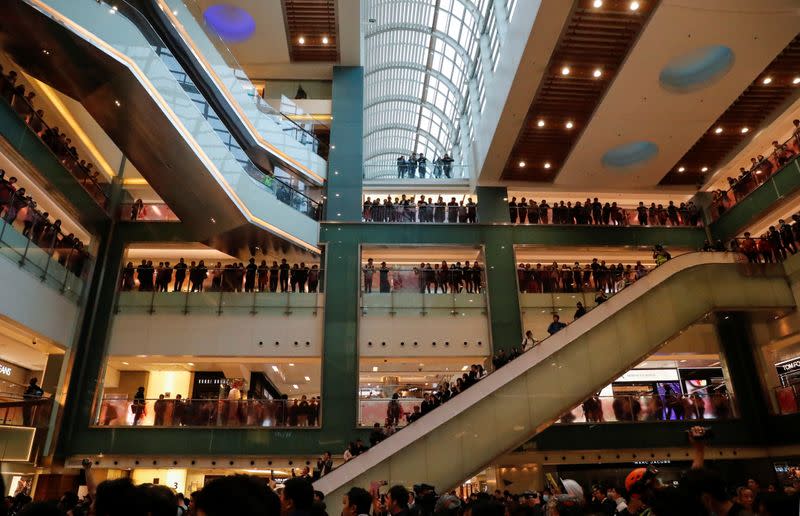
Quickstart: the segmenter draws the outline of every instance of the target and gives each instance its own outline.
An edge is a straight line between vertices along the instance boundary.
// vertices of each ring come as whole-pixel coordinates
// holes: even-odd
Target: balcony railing
[[[254,427],[289,428],[317,428],[321,426],[320,418],[321,408],[319,400],[292,399],[288,400],[248,399],[237,400],[219,399],[142,399],[132,400],[108,395],[102,400],[99,414],[93,425],[105,427],[175,427],[187,428],[208,427],[231,428]]]
[[[670,210],[669,205],[634,207],[609,206],[594,210],[585,204],[572,206],[571,202],[563,205],[559,202],[552,205],[545,202],[521,199],[515,206],[509,204],[509,214],[511,222],[515,224],[552,225],[637,226],[686,227],[702,227],[702,220],[699,209],[692,204],[682,203]]]
[[[405,182],[410,183],[416,182],[433,184],[438,183],[458,182],[462,183],[470,180],[470,168],[466,165],[459,165],[443,162],[439,163],[435,161],[429,161],[422,167],[418,164],[412,167],[407,164],[395,162],[376,163],[364,164],[363,169],[363,179],[369,181],[391,182],[401,184]]]
[[[726,393],[698,393],[686,395],[676,394],[636,396],[632,395],[596,396],[588,398],[580,405],[562,415],[556,423],[560,424],[630,422],[637,422],[728,419],[737,417],[733,397]]]
[[[715,420],[728,419],[737,417],[732,397],[727,394],[692,394],[694,395],[660,396],[630,396],[626,395],[602,397],[596,396],[562,415],[555,423],[560,424],[574,424],[587,423],[592,424],[626,422],[632,423],[645,422],[662,422],[688,420]],[[408,424],[408,417],[424,417],[423,413],[416,408],[421,406],[424,400],[417,397],[400,397],[394,405],[391,399],[372,398],[359,400],[359,426],[372,427],[377,423],[383,426],[391,419],[395,427],[402,427]]]
[[[8,393],[0,393],[0,425],[7,426],[16,426],[38,428],[45,428],[49,426],[49,421],[53,405],[53,398],[34,398]]]
[[[469,263],[464,267],[459,264],[429,266],[429,263],[415,267],[382,266],[377,264],[370,266],[366,264],[362,265],[361,277],[362,293],[367,294],[383,294],[404,292],[435,295],[454,294],[481,294],[485,289],[485,274],[482,266],[475,267]]]
[[[755,163],[736,179],[729,178],[730,187],[726,190],[717,190],[713,192],[713,198],[710,210],[712,220],[718,219],[721,215],[744,199],[794,159],[800,152],[800,135],[796,135],[785,141],[781,146],[782,150],[775,150],[767,157]]]
[[[8,102],[13,111],[25,122],[33,133],[48,147],[55,157],[101,207],[107,208],[110,194],[110,184],[101,180],[99,172],[91,170],[92,165],[80,160],[74,148],[69,146],[66,139],[62,139],[58,128],[49,126],[45,121],[43,112],[35,108],[29,99],[15,90],[11,90],[11,95],[2,98]]]
[[[64,295],[74,301],[79,301],[92,259],[84,247],[71,244],[69,239],[54,225],[37,219],[28,226],[24,222],[28,215],[17,217],[12,224],[8,209],[9,204],[0,205],[0,213],[4,213],[0,220],[0,254],[16,262],[21,267],[37,277],[47,285],[58,290]],[[25,207],[20,211],[32,209],[29,205]],[[14,205],[13,194],[9,205]]]
[[[477,223],[477,204],[470,198],[456,202],[454,197],[447,203],[442,197],[436,201],[417,202],[414,198],[408,200],[395,198],[393,202],[390,197],[382,202],[377,197],[373,200],[370,196],[365,200],[362,206],[362,221],[366,222],[419,223]]]
[[[125,220],[143,222],[180,222],[180,219],[166,203],[143,203],[135,202],[133,203],[125,203],[121,204],[118,216],[119,220]]]

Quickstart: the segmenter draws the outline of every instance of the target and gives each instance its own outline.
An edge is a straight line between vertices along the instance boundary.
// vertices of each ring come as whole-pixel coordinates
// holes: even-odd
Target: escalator
[[[203,17],[201,6],[194,0],[130,0],[145,16],[183,68],[190,74],[194,82],[243,145],[254,162],[279,159],[281,163],[314,184],[321,185],[326,175],[327,164],[324,158],[328,153],[327,145],[319,140],[308,128],[299,125],[271,106],[262,98],[223,39],[200,21]],[[117,0],[103,0],[111,4],[121,6]]]
[[[4,4],[0,25],[0,46],[28,73],[80,102],[139,171],[191,231],[191,238],[207,242],[215,235],[222,235],[209,243],[226,252],[240,254],[234,247],[243,242],[267,250],[283,251],[291,247],[317,252],[321,206],[315,199],[321,191],[294,176],[268,169],[253,162],[187,72],[181,66],[141,13],[122,0],[112,6],[96,0],[11,0]]]
[[[795,300],[781,266],[750,266],[736,262],[735,255],[724,253],[691,253],[671,260],[499,370],[489,375],[466,391],[316,482],[314,487],[337,500],[352,486],[368,487],[373,480],[410,485],[424,482],[440,489],[449,489],[484,468],[500,455],[518,447],[553,423],[559,416],[653,353],[671,337],[708,313],[717,310],[764,310],[794,308]]]

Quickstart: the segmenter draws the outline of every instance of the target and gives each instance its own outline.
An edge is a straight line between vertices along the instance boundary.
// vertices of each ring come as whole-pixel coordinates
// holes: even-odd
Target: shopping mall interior
[[[8,515],[75,492],[74,510],[102,504],[98,482],[166,487],[181,513],[214,516],[204,492],[218,480],[244,473],[285,498],[294,477],[310,480],[334,513],[356,486],[370,492],[373,516],[402,513],[390,486],[406,486],[420,515],[433,488],[455,516],[490,500],[509,514],[658,514],[659,489],[682,490],[695,470],[714,476],[724,488],[696,501],[707,511],[674,514],[783,514],[770,495],[800,504],[800,159],[800,10],[795,0],[274,0],[6,0],[0,8],[0,448],[0,471]]]

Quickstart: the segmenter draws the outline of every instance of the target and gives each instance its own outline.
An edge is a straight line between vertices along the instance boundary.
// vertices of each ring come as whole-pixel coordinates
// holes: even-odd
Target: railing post
[[[155,285],[153,289],[151,292],[150,306],[148,312],[151,315],[155,312],[154,307],[154,300],[156,292],[156,288]]]
[[[53,237],[50,243],[49,249],[45,251],[48,257],[46,264],[41,277],[41,281],[45,281],[46,279],[47,272],[49,269],[50,264],[52,260],[52,256],[55,252],[55,243],[58,233],[54,233]]]
[[[64,277],[60,291],[62,294],[65,292],[68,278],[70,273],[70,264],[72,257],[74,251],[76,250],[72,247],[64,265],[65,270],[64,273]],[[26,249],[27,251],[27,246]]]

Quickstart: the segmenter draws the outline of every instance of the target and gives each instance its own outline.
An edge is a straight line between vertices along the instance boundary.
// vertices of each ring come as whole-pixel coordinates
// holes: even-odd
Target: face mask
[[[546,504],[549,500],[550,499],[550,495],[545,494],[544,496],[543,494],[543,499]]]

